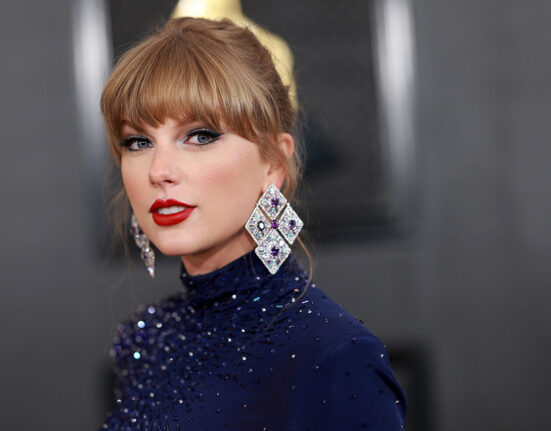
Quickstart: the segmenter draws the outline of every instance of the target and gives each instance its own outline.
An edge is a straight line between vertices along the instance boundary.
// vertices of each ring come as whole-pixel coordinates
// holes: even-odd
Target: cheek
[[[127,161],[123,158],[121,161],[121,175],[124,187],[127,195],[130,202],[133,207],[137,204],[136,199],[142,194],[137,191],[143,190],[143,180],[139,174],[140,170],[138,166],[134,163]]]
[[[204,168],[196,178],[201,178],[199,187],[204,195],[209,197],[210,207],[219,212],[226,213],[228,219],[241,219],[251,211],[262,191],[263,179],[263,166],[258,156],[242,151],[238,156],[226,157],[223,163],[216,163]]]
[[[124,162],[124,160],[121,160],[121,175],[123,184],[127,194],[128,195],[130,196],[131,194],[133,183],[132,178],[133,180],[133,176],[132,176],[127,163]]]
[[[210,186],[219,185],[211,190],[218,190],[222,191],[225,189],[234,192],[239,192],[245,185],[247,189],[253,189],[261,186],[260,182],[262,177],[261,172],[260,162],[250,155],[245,155],[240,157],[226,158],[223,163],[219,163],[213,166],[205,172],[205,176],[209,177],[204,182],[208,182]]]

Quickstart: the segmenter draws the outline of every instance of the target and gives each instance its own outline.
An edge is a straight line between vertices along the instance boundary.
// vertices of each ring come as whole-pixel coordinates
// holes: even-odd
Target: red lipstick
[[[188,218],[195,208],[194,206],[171,199],[164,200],[160,199],[157,199],[150,208],[154,222],[161,226],[171,226],[180,223]],[[164,208],[174,207],[175,206],[184,207],[184,209],[174,213],[166,214],[162,214],[157,210],[161,210]]]

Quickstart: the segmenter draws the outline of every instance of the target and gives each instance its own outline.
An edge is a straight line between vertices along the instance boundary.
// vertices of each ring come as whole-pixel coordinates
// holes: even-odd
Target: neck
[[[222,243],[203,251],[188,255],[181,256],[182,261],[188,274],[193,276],[194,275],[206,274],[224,266],[251,251],[256,247],[256,243],[244,229],[235,236]]]

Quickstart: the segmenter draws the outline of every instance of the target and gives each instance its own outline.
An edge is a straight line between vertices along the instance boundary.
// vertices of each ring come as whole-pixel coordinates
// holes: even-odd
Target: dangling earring
[[[290,246],[295,240],[303,226],[303,222],[287,202],[286,198],[284,197],[275,185],[271,184],[258,201],[253,212],[246,223],[246,229],[258,245],[255,250],[256,254],[271,274],[275,274],[291,252]]]
[[[140,255],[146,266],[148,272],[153,279],[155,276],[155,255],[153,250],[150,246],[150,242],[146,235],[138,224],[137,220],[134,214],[132,214],[131,219],[131,225],[130,232],[134,238],[136,244],[140,249]]]

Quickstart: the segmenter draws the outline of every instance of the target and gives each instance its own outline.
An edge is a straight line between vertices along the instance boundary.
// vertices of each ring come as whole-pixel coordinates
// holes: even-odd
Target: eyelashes
[[[195,147],[203,147],[217,141],[223,133],[212,130],[208,128],[200,127],[202,128],[197,128],[190,131],[186,134],[182,141],[185,145],[189,145]],[[120,146],[132,152],[140,151],[155,146],[152,140],[144,136],[136,135],[130,135],[123,138],[119,143]]]
[[[145,137],[141,136],[132,135],[123,138],[119,143],[120,146],[129,150],[130,151],[139,151],[143,149],[148,148],[153,146],[153,142],[149,139]]]
[[[185,143],[193,140],[197,142],[192,142],[196,145],[204,146],[215,142],[223,134],[212,130],[207,128],[198,128],[190,131],[186,136]]]

